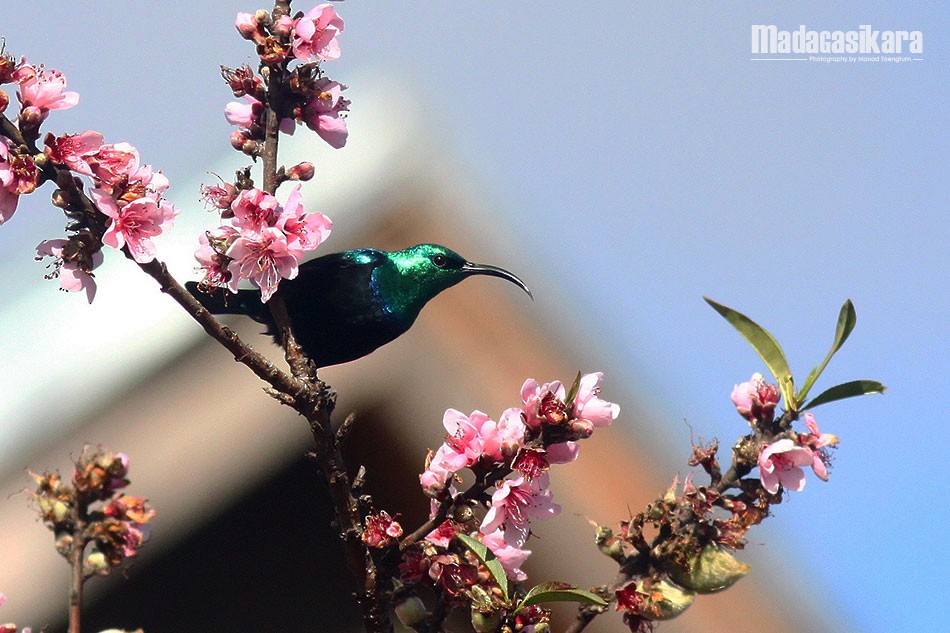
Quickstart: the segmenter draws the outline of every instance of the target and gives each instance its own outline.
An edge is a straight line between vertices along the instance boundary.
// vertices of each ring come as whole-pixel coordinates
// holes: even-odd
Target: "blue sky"
[[[829,484],[811,480],[756,537],[789,552],[846,618],[864,631],[934,630],[947,561],[944,398],[947,358],[948,110],[947,12],[922,3],[729,3],[685,3],[479,3],[351,1],[338,6],[347,23],[342,58],[327,70],[343,82],[362,69],[383,69],[416,95],[447,151],[462,157],[488,190],[486,196],[532,258],[575,298],[572,314],[596,333],[606,362],[628,366],[664,402],[673,422],[686,418],[702,435],[732,438],[742,430],[727,398],[732,385],[763,369],[751,349],[700,299],[705,294],[744,312],[773,331],[801,376],[825,355],[842,300],[850,297],[857,307],[858,327],[818,387],[860,377],[883,380],[890,392],[817,410],[819,422],[842,439]],[[112,140],[130,139],[176,183],[202,172],[225,151],[227,130],[220,112],[228,96],[217,80],[217,65],[249,62],[248,49],[232,32],[233,14],[258,7],[235,2],[110,2],[33,2],[31,10],[3,17],[8,49],[63,70],[82,97],[81,106],[56,117],[61,130],[99,128]],[[762,23],[785,29],[856,29],[858,25],[923,31],[925,48],[918,63],[750,62],[750,25]],[[1,265],[31,260],[36,241],[60,233],[62,217],[38,204],[0,229]],[[35,279],[0,275],[0,293],[19,292]],[[359,134],[359,85],[352,85],[351,134]],[[671,424],[670,441],[684,443],[682,424]],[[180,207],[192,203],[193,193],[177,192]]]

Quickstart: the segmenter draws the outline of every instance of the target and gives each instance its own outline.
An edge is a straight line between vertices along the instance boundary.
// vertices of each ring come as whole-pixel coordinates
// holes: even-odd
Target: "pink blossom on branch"
[[[289,244],[294,248],[298,248],[302,251],[307,252],[314,250],[328,238],[332,229],[332,222],[328,217],[318,212],[306,213],[301,201],[300,184],[291,191],[276,224],[287,236]]]
[[[491,506],[485,516],[479,529],[482,534],[488,534],[500,528],[504,529],[507,542],[520,546],[525,543],[530,532],[530,517],[545,518],[556,516],[560,511],[560,506],[552,501],[552,494],[548,487],[550,477],[545,473],[531,480],[522,476],[502,482],[496,489],[492,496]]]
[[[506,541],[505,534],[502,530],[497,530],[488,534],[482,534],[481,541],[489,548],[499,561],[510,579],[517,582],[527,580],[527,575],[520,569],[532,552],[512,544]]]
[[[225,108],[225,117],[229,124],[245,129],[250,129],[261,125],[261,118],[266,108],[263,103],[251,95],[244,95],[246,105],[236,101],[228,103]]]
[[[66,134],[58,137],[48,134],[44,140],[46,147],[44,152],[52,163],[63,165],[74,172],[91,177],[94,175],[87,158],[97,153],[105,143],[101,133],[90,130],[79,134]]]
[[[232,260],[228,267],[231,277],[228,288],[237,293],[239,280],[247,279],[256,284],[261,290],[261,300],[266,303],[276,290],[281,279],[294,279],[298,273],[298,252],[292,251],[288,244],[286,236],[279,228],[268,227],[258,232],[244,231],[232,244],[226,253]]]
[[[553,398],[562,403],[566,396],[566,392],[561,382],[557,381],[540,385],[534,378],[529,378],[522,384],[521,395],[526,425],[530,428],[539,428],[541,424],[541,412],[542,402]]]
[[[128,142],[118,142],[120,143],[102,145],[95,153],[83,157],[101,187],[111,191],[112,186],[124,180],[141,180],[140,161],[138,150]]]
[[[90,189],[90,194],[98,209],[112,220],[102,238],[103,244],[118,249],[128,247],[129,253],[137,263],[150,263],[155,257],[156,251],[151,239],[171,227],[173,220],[178,211],[174,206],[164,200],[160,202],[148,197],[138,198],[121,206],[117,202],[110,194],[101,189]]]
[[[480,432],[482,436],[482,454],[493,461],[498,462],[509,460],[516,455],[523,442],[526,428],[522,418],[522,411],[517,408],[509,408],[504,411],[497,422],[489,419],[481,428]]]
[[[325,141],[336,149],[342,148],[346,143],[348,132],[345,118],[340,114],[348,110],[350,102],[341,96],[346,87],[338,82],[323,77],[314,83],[315,95],[304,107],[301,115],[302,121]]]
[[[275,197],[255,188],[241,191],[234,200],[231,205],[234,226],[246,231],[259,232],[268,227],[273,227],[281,214],[280,204]]]
[[[340,55],[340,47],[336,38],[338,34],[343,32],[344,26],[343,20],[336,14],[334,7],[330,4],[321,4],[309,11],[296,21],[294,28],[292,47],[294,56],[301,61],[325,61],[337,59]]]
[[[777,385],[767,382],[761,373],[754,373],[749,381],[735,385],[731,395],[732,400],[739,414],[751,422],[757,421],[770,422],[774,419],[774,411],[781,398],[781,394]]]
[[[200,269],[204,274],[201,284],[210,288],[226,286],[230,280],[231,275],[227,268],[231,261],[229,257],[225,254],[233,241],[241,234],[235,229],[228,226],[222,226],[199,235],[200,248],[193,254],[200,265]]]
[[[79,94],[75,92],[66,92],[66,79],[59,71],[50,69],[37,68],[29,64],[21,64],[13,74],[13,80],[18,86],[18,98],[21,104],[21,111],[31,107],[39,110],[41,120],[46,118],[50,110],[61,109],[67,109],[79,104]]]
[[[67,261],[64,257],[64,249],[69,241],[65,239],[55,239],[42,241],[36,248],[37,259],[48,257],[55,258],[53,273],[49,274],[47,278],[58,277],[62,289],[68,292],[85,291],[88,302],[92,303],[96,293],[96,284],[91,274],[91,270],[101,264],[103,257],[101,251],[94,252],[91,265],[87,271],[76,261]]]
[[[820,432],[817,422],[813,414],[809,412],[804,414],[804,421],[810,433],[804,434],[799,434],[798,439],[799,444],[811,450],[813,457],[811,466],[815,474],[824,481],[828,481],[828,465],[830,461],[830,456],[827,447],[836,445],[839,441],[838,437],[834,435]]]
[[[10,156],[6,139],[0,138],[0,226],[12,217],[18,205],[19,194],[17,190],[16,177],[13,166],[10,162]]]
[[[620,409],[619,405],[605,401],[599,397],[601,390],[599,384],[603,377],[602,371],[585,375],[581,377],[578,389],[573,405],[573,418],[588,420],[595,427],[604,427],[609,425],[618,417]]]
[[[771,494],[775,494],[780,486],[790,490],[801,491],[804,487],[806,482],[802,466],[812,466],[814,459],[812,452],[808,449],[797,445],[790,439],[785,438],[777,441],[765,447],[760,454],[758,460],[761,481],[763,488]]]

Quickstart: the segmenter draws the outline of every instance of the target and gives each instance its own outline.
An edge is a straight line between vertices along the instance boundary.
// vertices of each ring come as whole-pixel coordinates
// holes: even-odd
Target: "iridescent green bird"
[[[471,263],[452,250],[436,244],[420,244],[400,251],[390,252],[372,249],[356,249],[327,255],[302,263],[297,278],[281,281],[280,288],[297,340],[307,355],[320,368],[359,359],[400,336],[411,327],[424,305],[438,294],[471,276],[484,275],[499,277],[515,284],[531,296],[531,292],[522,280],[507,270],[489,265]],[[224,290],[202,291],[194,281],[185,286],[213,314],[242,314],[268,326],[268,331],[280,344],[268,305],[261,303],[259,290],[241,290],[235,295]]]

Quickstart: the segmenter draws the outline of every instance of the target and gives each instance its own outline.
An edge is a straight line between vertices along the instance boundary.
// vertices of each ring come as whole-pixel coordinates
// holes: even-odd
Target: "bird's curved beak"
[[[533,299],[533,295],[525,283],[518,277],[509,271],[499,267],[485,264],[476,264],[469,261],[462,265],[461,270],[468,275],[484,275],[493,276],[508,280],[519,287]]]

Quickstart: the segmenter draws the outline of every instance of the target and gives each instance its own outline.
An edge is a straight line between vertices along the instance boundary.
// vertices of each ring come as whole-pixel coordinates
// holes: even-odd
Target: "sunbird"
[[[531,292],[520,278],[503,268],[470,262],[452,250],[437,244],[419,244],[399,251],[389,252],[373,249],[356,249],[322,256],[301,264],[296,278],[281,280],[280,293],[284,299],[295,337],[305,353],[320,368],[361,358],[408,331],[425,305],[438,294],[471,276],[484,275],[499,277],[515,284],[530,296]],[[259,290],[239,290],[236,295],[224,289],[203,290],[194,282],[187,282],[186,287],[204,307],[214,314],[238,314],[247,316],[267,326],[267,333],[273,335],[277,344],[281,342],[267,304],[262,303]]]

